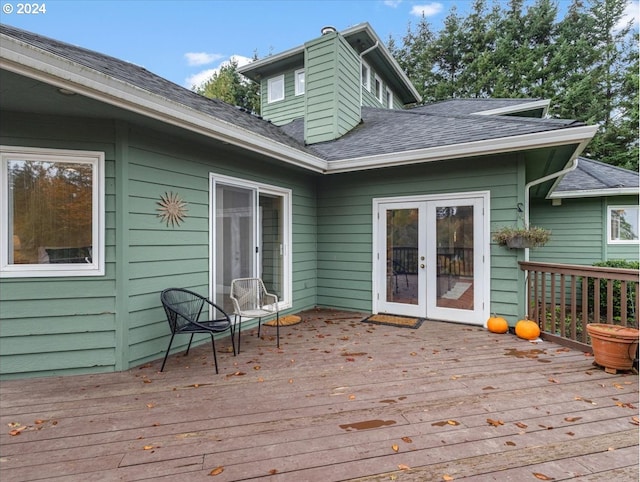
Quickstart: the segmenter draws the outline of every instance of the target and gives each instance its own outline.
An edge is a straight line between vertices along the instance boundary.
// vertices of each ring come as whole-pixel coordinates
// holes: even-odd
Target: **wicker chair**
[[[279,331],[280,325],[279,321],[278,298],[275,294],[268,293],[261,278],[240,278],[232,280],[231,286],[230,295],[234,308],[235,321],[238,325],[238,354],[240,351],[240,342],[242,318],[258,318],[258,336],[260,336],[260,331],[261,321],[263,317],[269,317],[275,315],[276,319],[277,347],[279,348]]]
[[[182,288],[169,288],[161,292],[161,301],[167,317],[171,332],[171,338],[161,368],[162,373],[173,341],[176,334],[191,334],[190,341],[184,356],[187,356],[193,339],[193,335],[197,333],[209,333],[211,337],[216,374],[218,373],[218,367],[215,346],[214,335],[229,330],[234,356],[236,353],[233,328],[229,315],[218,306],[199,294]],[[205,309],[204,316],[208,317],[210,307],[213,311],[213,318],[205,321],[199,320]]]

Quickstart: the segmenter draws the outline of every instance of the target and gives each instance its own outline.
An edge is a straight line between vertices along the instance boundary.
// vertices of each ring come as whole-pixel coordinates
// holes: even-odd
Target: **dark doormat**
[[[374,314],[362,320],[364,322],[375,324],[393,326],[416,329],[420,327],[420,326],[425,320],[424,318],[410,317],[386,314]]]

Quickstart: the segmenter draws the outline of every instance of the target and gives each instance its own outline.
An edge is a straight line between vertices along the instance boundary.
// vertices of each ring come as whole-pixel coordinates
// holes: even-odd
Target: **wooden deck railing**
[[[607,323],[638,328],[639,297],[639,270],[534,262],[519,262],[520,268],[526,272],[527,290],[528,318],[537,322],[541,329],[543,338],[549,339],[566,346],[590,352],[591,348],[586,328],[586,323]]]

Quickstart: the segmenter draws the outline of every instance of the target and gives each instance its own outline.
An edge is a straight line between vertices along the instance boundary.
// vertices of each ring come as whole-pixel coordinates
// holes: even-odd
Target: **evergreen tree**
[[[222,100],[227,103],[245,108],[249,111],[259,113],[260,109],[260,104],[258,94],[258,87],[255,82],[243,79],[237,71],[238,65],[236,60],[232,59],[228,64],[221,66],[218,72],[214,73],[210,79],[206,81],[203,85],[195,89],[197,93],[209,98]]]
[[[434,60],[436,69],[434,73],[436,83],[433,97],[437,100],[452,98],[459,96],[459,79],[463,71],[463,44],[464,38],[461,24],[462,20],[454,5],[444,22],[444,27],[437,38],[434,42]]]

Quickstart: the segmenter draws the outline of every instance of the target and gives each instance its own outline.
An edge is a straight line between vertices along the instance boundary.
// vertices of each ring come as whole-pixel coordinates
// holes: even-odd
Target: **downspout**
[[[360,105],[362,108],[363,85],[362,80],[362,63],[364,55],[365,55],[377,48],[378,48],[380,42],[376,40],[375,44],[362,52],[359,55],[361,61],[360,76]]]
[[[525,227],[529,227],[529,215],[530,193],[530,189],[534,186],[553,179],[557,178],[570,172],[574,170],[578,167],[578,159],[579,158],[575,157],[572,162],[571,166],[563,170],[538,179],[530,182],[525,185],[525,195],[524,218],[524,223]],[[529,261],[529,248],[525,248],[525,261]]]

